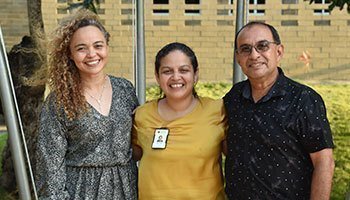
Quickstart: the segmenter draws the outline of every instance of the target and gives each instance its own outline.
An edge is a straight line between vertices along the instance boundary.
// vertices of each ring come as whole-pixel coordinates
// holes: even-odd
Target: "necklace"
[[[101,100],[102,102],[103,93],[106,87],[106,81],[107,83],[106,79],[107,81],[107,75],[104,79],[104,81],[101,92],[99,96],[99,98],[97,98],[93,95],[92,95],[86,90],[85,90],[88,95],[97,102],[98,106],[98,110],[101,112],[102,112],[102,108],[101,103],[102,105]]]

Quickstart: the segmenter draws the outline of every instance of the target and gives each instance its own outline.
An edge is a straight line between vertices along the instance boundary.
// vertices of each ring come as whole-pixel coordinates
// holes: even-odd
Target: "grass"
[[[1,159],[0,162],[0,176],[2,173],[2,155],[4,147],[5,147],[8,136],[8,134],[6,133],[2,133],[4,134],[0,134],[0,156],[1,154],[0,159]],[[8,195],[4,189],[0,187],[0,200],[5,200],[9,199],[8,197],[7,199]]]
[[[350,193],[350,136],[335,136],[334,140],[335,146],[334,153],[336,166],[334,174],[333,183],[332,194],[332,198],[330,199],[341,200],[345,199],[346,192]]]
[[[3,133],[5,134],[0,134],[0,153],[2,159],[2,154],[4,147],[5,147],[8,136],[7,133]],[[2,160],[0,160],[0,176],[2,173]]]
[[[349,105],[350,99],[350,84],[307,84],[311,87],[317,91],[321,95],[325,102],[327,110],[327,115],[330,122],[331,127],[333,135],[345,135],[350,136],[350,103]]]
[[[331,127],[334,138],[334,142],[335,146],[334,153],[336,167],[334,172],[333,185],[331,197],[332,200],[344,200],[347,194],[350,195],[350,103],[350,84],[336,84],[336,85],[328,83],[324,84],[314,84],[310,83],[309,86],[313,88],[320,93],[324,100],[327,108],[327,112]],[[349,195],[347,200],[350,199]]]

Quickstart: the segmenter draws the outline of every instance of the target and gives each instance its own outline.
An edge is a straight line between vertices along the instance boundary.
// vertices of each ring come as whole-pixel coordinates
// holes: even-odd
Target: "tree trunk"
[[[35,162],[34,155],[37,133],[38,121],[40,110],[43,100],[45,88],[45,85],[31,86],[27,85],[26,80],[30,79],[38,69],[43,65],[41,55],[38,55],[35,43],[29,36],[25,36],[20,44],[13,47],[8,55],[9,65],[10,65],[12,78],[15,89],[16,97],[22,121],[23,128],[29,153],[32,169],[35,169]],[[15,175],[9,147],[9,142],[8,141],[3,153],[2,168],[2,175],[0,178],[0,183],[1,187],[5,188],[8,192],[12,192],[16,191]]]
[[[38,36],[41,37],[45,37],[44,25],[42,17],[41,4],[41,0],[27,0],[28,19],[30,35],[31,35],[36,42],[37,38],[34,38]]]
[[[8,58],[14,87],[19,110],[21,116],[23,129],[25,137],[32,168],[34,171],[35,167],[35,162],[34,155],[37,135],[38,121],[41,107],[43,100],[45,88],[45,84],[37,85],[28,85],[26,81],[33,79],[33,75],[36,76],[35,73],[39,68],[46,68],[46,55],[45,38],[44,23],[43,23],[41,7],[41,0],[27,0],[28,20],[29,30],[31,37],[24,36],[20,44],[14,46],[9,53]],[[15,180],[15,175],[9,147],[9,143],[8,141],[3,153],[2,164],[2,175],[0,178],[0,186],[12,193],[17,191]]]

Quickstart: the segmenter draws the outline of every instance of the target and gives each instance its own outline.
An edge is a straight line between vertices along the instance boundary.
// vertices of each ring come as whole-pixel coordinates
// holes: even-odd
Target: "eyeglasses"
[[[258,42],[254,45],[254,46],[246,44],[241,46],[236,50],[237,54],[241,55],[242,56],[249,56],[252,52],[253,47],[258,53],[262,53],[268,51],[270,48],[269,44],[274,44],[279,45],[279,43],[267,41],[268,40],[263,40]]]

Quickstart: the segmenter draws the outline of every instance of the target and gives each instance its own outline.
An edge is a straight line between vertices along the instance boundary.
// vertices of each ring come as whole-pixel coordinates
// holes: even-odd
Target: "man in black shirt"
[[[250,22],[237,33],[235,41],[236,56],[239,63],[248,80],[235,84],[229,92],[225,95],[224,100],[229,125],[227,137],[227,152],[225,166],[226,190],[227,195],[230,200],[261,199],[289,199],[293,200],[304,199],[313,199],[321,200],[330,198],[331,186],[334,168],[333,151],[333,142],[329,124],[326,115],[326,108],[320,95],[310,88],[294,81],[285,76],[282,70],[278,65],[284,53],[284,48],[281,42],[277,31],[270,25],[260,22]]]

